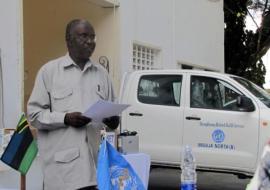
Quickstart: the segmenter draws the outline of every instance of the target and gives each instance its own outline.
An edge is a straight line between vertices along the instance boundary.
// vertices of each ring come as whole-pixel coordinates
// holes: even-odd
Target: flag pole
[[[26,190],[26,176],[22,174],[21,173],[20,180],[20,190]]]

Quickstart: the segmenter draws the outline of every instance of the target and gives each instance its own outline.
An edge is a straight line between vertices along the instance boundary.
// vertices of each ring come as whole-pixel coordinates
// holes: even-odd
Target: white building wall
[[[181,63],[191,64],[213,69],[224,73],[224,25],[223,0],[216,1],[206,0],[190,0],[186,1],[180,0],[175,0],[175,12],[176,30],[175,34],[176,60]]]
[[[22,42],[21,38],[22,34],[21,26],[22,22],[22,17],[21,0],[4,0],[0,2],[0,24],[1,28],[0,33],[0,43],[1,53],[3,85],[4,119],[4,127],[9,128],[15,128],[17,124],[22,108],[23,95],[22,90],[23,86],[22,75],[23,65],[22,60]]]
[[[121,0],[119,10],[120,15],[121,47],[120,53],[122,66],[121,71],[123,72],[132,70],[132,44],[134,41],[158,48],[160,50],[160,63],[156,67],[162,69],[171,68],[178,68],[178,63],[191,64],[206,68],[224,72],[224,64],[223,45],[224,39],[223,5],[221,0],[216,2],[205,0],[187,0],[189,1],[180,0]]]

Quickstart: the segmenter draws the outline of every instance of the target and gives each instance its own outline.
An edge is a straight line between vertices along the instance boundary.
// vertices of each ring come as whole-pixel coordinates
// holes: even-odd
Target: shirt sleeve
[[[51,99],[50,94],[47,88],[46,89],[46,84],[48,77],[46,77],[45,69],[43,66],[38,73],[36,79],[33,90],[28,102],[27,106],[27,110],[28,118],[32,126],[40,130],[54,130],[58,128],[68,127],[64,124],[64,121],[65,113],[57,112],[53,111],[52,113],[51,110]]]

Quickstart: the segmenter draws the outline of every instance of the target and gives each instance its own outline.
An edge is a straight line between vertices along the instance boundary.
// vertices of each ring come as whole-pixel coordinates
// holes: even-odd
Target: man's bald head
[[[73,60],[77,63],[85,63],[87,62],[94,51],[96,44],[96,37],[95,32],[93,27],[87,20],[81,19],[74,19],[67,24],[66,31],[66,42],[69,53],[69,54]]]
[[[86,20],[82,19],[76,19],[72,20],[67,24],[66,29],[65,38],[67,43],[69,41],[72,35],[73,30],[77,25],[81,23],[85,23],[87,25],[93,30],[94,30],[92,25]]]

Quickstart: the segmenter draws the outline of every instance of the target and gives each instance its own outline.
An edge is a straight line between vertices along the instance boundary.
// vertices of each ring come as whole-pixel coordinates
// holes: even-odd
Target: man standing
[[[110,101],[114,101],[114,96],[112,84],[107,72],[102,66],[95,64],[89,59],[94,51],[96,44],[96,36],[92,25],[86,20],[77,19],[70,22],[66,28],[66,41],[68,52],[65,56],[53,60],[42,66],[37,75],[34,87],[27,108],[29,119],[32,125],[38,129],[38,138],[39,152],[42,162],[42,166],[44,177],[44,190],[71,190],[80,189],[89,190],[96,189],[96,163],[98,147],[100,142],[100,127],[104,124],[91,122],[90,118],[82,116],[81,112],[83,112],[92,104],[101,99]],[[104,119],[103,123],[114,130],[119,125],[119,116]]]

